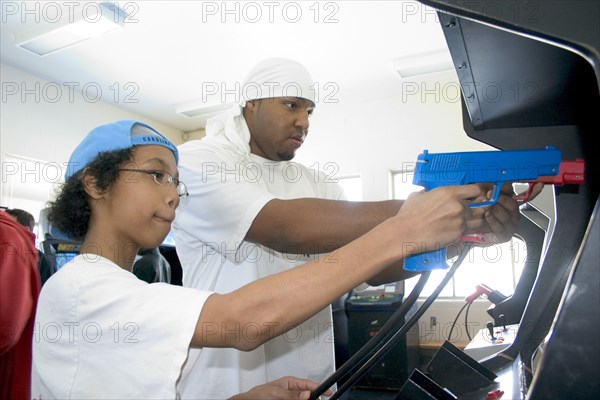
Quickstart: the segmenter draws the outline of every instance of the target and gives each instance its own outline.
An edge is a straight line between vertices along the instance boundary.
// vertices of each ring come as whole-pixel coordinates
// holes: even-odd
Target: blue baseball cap
[[[140,122],[132,120],[121,120],[115,122],[102,125],[93,129],[74,150],[70,158],[65,175],[65,180],[76,174],[83,169],[89,164],[101,153],[125,149],[140,145],[157,145],[165,147],[172,151],[177,165],[178,162],[178,151],[175,145],[159,132],[150,126]]]

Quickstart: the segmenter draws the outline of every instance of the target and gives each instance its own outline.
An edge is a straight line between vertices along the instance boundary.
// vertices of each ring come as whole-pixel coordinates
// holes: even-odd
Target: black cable
[[[461,315],[463,311],[469,304],[470,303],[466,302],[465,303],[461,308],[457,314],[452,324],[447,340],[451,342],[451,338],[453,330],[460,315]]]
[[[468,306],[465,313],[465,321],[464,321],[466,333],[469,340],[469,342],[473,340],[472,339],[469,332],[468,325],[468,315],[470,307],[472,303],[468,303]]]
[[[437,297],[454,274],[462,262],[473,245],[467,243],[463,250],[458,258],[450,268],[443,279],[434,291],[425,301],[413,316],[396,332],[392,336],[384,345],[376,351],[366,363],[362,365],[356,373],[355,373],[345,382],[341,386],[330,398],[330,400],[336,400],[349,388],[357,381],[363,377],[373,365],[377,362],[395,345],[399,342],[410,328],[415,324]]]
[[[372,350],[386,339],[396,329],[399,322],[403,322],[406,315],[419,297],[431,273],[430,270],[422,273],[417,283],[407,298],[382,327],[373,338],[366,343],[360,350],[353,355],[338,369],[331,375],[313,391],[309,400],[316,400],[327,390],[344,377],[363,362]]]

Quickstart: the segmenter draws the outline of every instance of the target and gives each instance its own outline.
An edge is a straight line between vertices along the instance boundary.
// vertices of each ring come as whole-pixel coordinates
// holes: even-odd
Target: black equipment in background
[[[403,299],[403,293],[389,293],[374,291],[354,292],[346,301],[346,313],[348,317],[349,354],[355,354],[370,340],[374,337],[400,306]],[[418,366],[419,358],[419,331],[418,324],[411,328],[408,332],[375,366],[371,368],[367,374],[357,382],[353,387],[384,390],[397,390],[403,385],[411,371]]]
[[[69,262],[79,254],[81,245],[81,242],[63,239],[46,239],[41,243],[43,252],[50,264],[54,272],[58,271],[62,267]]]
[[[168,262],[170,266],[171,272],[171,279],[170,283],[174,285],[182,286],[182,267],[180,261],[176,252],[176,247],[172,245],[163,244],[158,247],[160,252],[165,258]]]

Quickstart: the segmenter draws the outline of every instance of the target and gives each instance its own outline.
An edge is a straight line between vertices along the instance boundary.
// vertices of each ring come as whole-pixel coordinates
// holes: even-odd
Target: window
[[[363,201],[362,178],[358,175],[349,175],[351,176],[338,177],[338,182],[343,188],[345,192],[347,200],[356,201]]]
[[[513,238],[510,242],[486,247],[477,247],[471,250],[452,278],[440,293],[439,297],[455,298],[459,297],[463,298],[474,292],[476,285],[482,283],[506,295],[512,294],[523,270],[526,253],[525,243],[519,239]],[[406,199],[410,193],[424,189],[412,184],[412,170],[404,170],[402,171],[392,171],[391,176],[392,195],[394,199]],[[444,277],[448,270],[433,270],[420,296],[427,297],[433,292]],[[405,281],[406,293],[410,293],[418,281],[417,277]]]
[[[37,242],[44,239],[38,229],[38,227],[41,209],[45,208],[46,204],[53,196],[56,185],[62,183],[64,172],[62,166],[56,163],[51,163],[11,154],[4,154],[2,158],[2,181],[0,187],[0,205],[9,208],[17,208],[22,209],[32,214],[36,221]]]

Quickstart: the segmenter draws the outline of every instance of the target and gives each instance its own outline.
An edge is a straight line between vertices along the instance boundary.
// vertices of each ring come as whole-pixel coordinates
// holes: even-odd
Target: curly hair
[[[48,220],[63,232],[76,240],[83,240],[88,230],[91,211],[89,203],[89,197],[85,191],[82,180],[83,170],[68,179],[62,186],[56,199],[49,203]],[[124,162],[132,159],[134,148],[99,153],[95,159],[86,166],[88,173],[96,178],[96,187],[100,190],[106,190],[117,180],[120,168]]]

